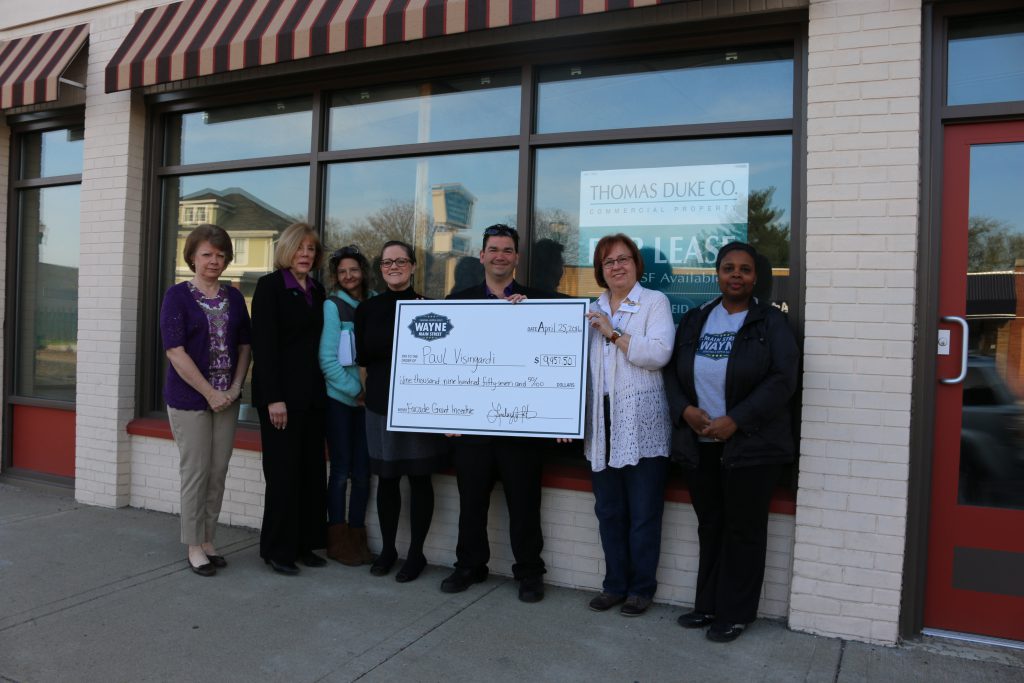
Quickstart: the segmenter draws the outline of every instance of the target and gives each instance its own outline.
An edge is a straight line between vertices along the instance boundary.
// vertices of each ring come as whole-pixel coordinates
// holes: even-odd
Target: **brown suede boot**
[[[330,524],[328,527],[327,556],[332,559],[341,562],[344,555],[346,546],[350,545],[349,538],[350,534],[350,530],[347,523],[342,523]]]
[[[368,564],[373,562],[373,556],[368,547],[367,532],[365,527],[360,528],[350,528],[351,545],[354,551],[358,556],[363,564]]]
[[[346,527],[346,531],[340,555],[336,559],[341,563],[347,566],[361,566],[364,562],[357,546],[358,530],[351,527]]]

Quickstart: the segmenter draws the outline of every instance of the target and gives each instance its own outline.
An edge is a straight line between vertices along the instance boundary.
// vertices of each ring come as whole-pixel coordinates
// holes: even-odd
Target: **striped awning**
[[[57,99],[59,82],[63,73],[88,40],[88,24],[83,24],[0,43],[0,109],[49,102]]]
[[[144,10],[106,68],[106,92],[110,92],[362,48],[572,16],[666,3],[674,0],[187,0]]]

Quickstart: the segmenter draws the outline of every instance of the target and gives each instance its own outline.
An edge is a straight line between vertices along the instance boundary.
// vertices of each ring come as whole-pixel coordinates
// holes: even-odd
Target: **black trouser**
[[[307,410],[289,409],[286,429],[278,430],[272,426],[266,406],[257,406],[261,427],[262,463],[266,486],[263,522],[260,539],[260,557],[286,563],[294,561],[299,554],[325,546],[326,524],[326,479],[324,435],[324,406],[318,405]]]
[[[490,498],[496,478],[501,478],[508,508],[510,542],[515,561],[512,569],[515,579],[536,578],[546,572],[541,555],[543,538],[540,521],[542,458],[532,440],[501,437],[486,439],[463,437],[456,440],[454,459],[460,498],[459,532],[456,568],[467,569],[486,567],[490,556],[487,527]]]
[[[690,490],[693,506],[698,519],[699,563],[694,610],[715,615],[716,624],[746,624],[755,620],[764,576],[767,541],[767,526],[770,500],[782,465],[758,465],[725,469],[720,465],[724,443],[700,443],[698,447],[700,456],[698,469],[690,473]]]

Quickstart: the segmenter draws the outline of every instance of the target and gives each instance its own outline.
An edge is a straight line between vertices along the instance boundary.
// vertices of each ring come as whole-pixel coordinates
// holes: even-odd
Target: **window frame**
[[[518,151],[516,215],[521,236],[519,277],[525,284],[531,281],[535,151],[543,148],[667,140],[709,139],[739,136],[790,135],[792,147],[792,189],[790,221],[790,278],[789,319],[802,340],[804,292],[806,73],[807,37],[806,14],[780,16],[779,24],[722,30],[729,22],[715,22],[719,28],[687,24],[621,32],[616,40],[608,40],[607,34],[594,34],[571,49],[556,46],[556,41],[527,43],[523,49],[462,50],[438,57],[432,66],[420,56],[328,72],[322,71],[284,79],[271,79],[255,94],[209,94],[209,89],[149,94],[144,224],[152,226],[142,238],[143,290],[140,297],[139,328],[138,416],[158,419],[166,414],[159,409],[158,314],[163,253],[161,194],[164,179],[171,176],[308,165],[310,177],[307,214],[321,234],[325,210],[324,184],[329,163],[500,150]],[[792,116],[788,118],[549,133],[534,133],[537,96],[536,72],[541,66],[568,61],[600,61],[641,56],[790,43],[793,48]],[[326,150],[331,92],[350,88],[414,82],[418,80],[520,68],[520,129],[516,135],[338,150]],[[164,141],[168,116],[211,108],[304,95],[311,96],[313,120],[310,153],[188,165],[163,165]]]
[[[5,320],[9,321],[4,332],[3,373],[3,425],[2,469],[6,470],[12,467],[13,457],[12,431],[13,407],[17,405],[75,411],[77,402],[19,395],[15,391],[15,374],[18,346],[16,323],[21,312],[19,297],[11,294],[17,292],[22,269],[20,254],[23,241],[23,232],[20,220],[20,192],[27,190],[82,184],[82,173],[29,179],[21,179],[21,152],[22,142],[26,135],[85,125],[84,107],[75,107],[66,110],[7,117],[7,123],[10,129],[9,177],[6,215],[8,234],[6,249],[7,267],[5,277],[7,295],[5,303]]]

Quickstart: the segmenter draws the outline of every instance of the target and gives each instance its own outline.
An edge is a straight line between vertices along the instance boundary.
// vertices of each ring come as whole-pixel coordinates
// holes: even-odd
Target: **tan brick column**
[[[894,643],[897,639],[906,521],[918,223],[921,0],[820,0],[811,2],[809,23],[805,360],[800,471],[789,622],[793,629],[877,643]]]
[[[90,27],[85,119],[84,161],[81,197],[81,262],[79,274],[79,308],[76,441],[76,499],[90,504],[119,507],[129,503],[130,466],[129,439],[125,427],[135,414],[136,330],[140,268],[140,241],[145,113],[140,97],[128,92],[104,94],[104,68],[135,20],[135,12],[117,12],[93,18]]]

